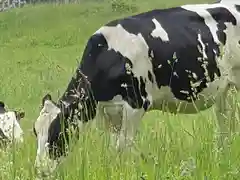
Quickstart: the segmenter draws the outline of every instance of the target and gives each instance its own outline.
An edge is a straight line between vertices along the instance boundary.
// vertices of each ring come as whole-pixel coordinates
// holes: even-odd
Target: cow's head
[[[67,105],[59,102],[59,104],[53,101],[51,95],[47,93],[42,99],[42,105],[41,110],[39,116],[34,124],[33,130],[35,135],[37,139],[37,152],[35,162],[35,167],[37,171],[38,175],[46,175],[54,170],[59,162],[60,158],[66,155],[67,151],[68,139],[68,120],[67,116],[69,116],[69,109]]]
[[[86,122],[90,119],[93,119],[95,112],[95,107],[91,104],[93,97],[88,94],[90,94],[90,90],[89,86],[84,78],[80,82],[82,74],[78,76],[73,78],[72,79],[66,91],[59,101],[58,103],[54,102],[50,94],[45,95],[42,99],[42,105],[41,110],[39,116],[34,124],[34,130],[37,140],[37,151],[35,163],[35,167],[42,176],[42,174],[51,173],[55,169],[57,164],[60,157],[65,156],[67,152],[69,136],[68,131],[69,133],[70,126],[78,129],[78,125],[77,125],[79,121]]]
[[[58,151],[56,150],[61,150],[60,146],[60,142],[61,124],[60,119],[62,114],[61,111],[60,107],[53,101],[50,94],[46,94],[42,99],[42,105],[41,110],[39,116],[34,124],[33,130],[35,135],[37,139],[37,152],[35,162],[35,168],[40,171],[38,172],[41,173],[47,173],[55,169],[55,168],[57,164],[57,158],[59,154],[54,153],[53,150]]]
[[[20,119],[24,118],[25,114],[25,112],[20,112],[15,110],[13,111],[8,110],[8,112],[5,108],[5,103],[1,101],[0,102],[0,127],[1,139],[3,140],[12,141],[13,139],[17,142],[23,142],[23,131],[21,128],[19,123]]]

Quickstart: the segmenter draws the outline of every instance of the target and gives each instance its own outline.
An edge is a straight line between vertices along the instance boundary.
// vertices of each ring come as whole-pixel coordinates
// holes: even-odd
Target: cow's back
[[[99,41],[104,41],[104,45],[97,47],[98,40],[94,40],[95,47],[101,49],[95,59],[90,64],[94,62],[93,68],[95,80],[92,77],[96,96],[99,101],[104,101],[111,100],[116,94],[127,94],[127,92],[123,93],[124,86],[135,86],[138,92],[137,100],[144,102],[146,99],[151,102],[158,99],[170,97],[166,100],[175,99],[179,101],[191,102],[198,99],[199,93],[206,91],[208,95],[216,93],[219,85],[225,80],[224,69],[219,66],[220,59],[223,52],[220,46],[226,46],[229,34],[225,33],[227,26],[235,28],[237,21],[235,14],[223,5],[218,4],[204,5],[189,5],[161,10],[156,10],[113,21],[100,28],[92,37],[101,37]],[[129,75],[135,78],[133,85],[129,80]],[[92,74],[89,69],[86,73]],[[125,65],[129,66],[129,72]],[[165,91],[166,87],[170,90]],[[115,90],[108,91],[112,88]],[[85,57],[82,61],[86,61]],[[109,91],[106,95],[102,95]]]

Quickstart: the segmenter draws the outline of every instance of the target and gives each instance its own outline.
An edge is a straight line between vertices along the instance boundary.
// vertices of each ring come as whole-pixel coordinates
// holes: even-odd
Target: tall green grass
[[[34,180],[34,171],[33,167],[36,150],[36,141],[32,131],[32,126],[38,115],[41,98],[49,91],[56,99],[65,89],[76,67],[89,36],[102,25],[113,19],[148,10],[157,7],[162,8],[174,6],[186,3],[194,3],[207,2],[206,0],[150,1],[132,0],[131,4],[135,7],[126,12],[122,7],[115,6],[114,12],[110,2],[95,3],[91,2],[84,2],[80,4],[66,5],[40,5],[25,7],[0,14],[0,99],[5,101],[9,108],[25,109],[26,117],[21,123],[25,133],[25,142],[21,145],[2,150],[0,154],[0,179],[11,180]],[[197,115],[180,115],[164,114],[157,111],[146,114],[141,125],[141,130],[137,136],[136,143],[137,147],[148,156],[148,161],[144,161],[135,154],[126,153],[120,158],[112,148],[106,148],[108,144],[108,134],[104,134],[99,130],[92,128],[83,134],[71,153],[57,171],[53,179],[76,180],[106,180],[110,179],[117,180],[138,180],[142,179],[149,180],[181,179],[212,180],[222,180],[239,179],[240,173],[239,145],[240,141],[239,137],[234,137],[229,149],[225,151],[218,150],[215,146],[215,133],[216,129],[214,111],[210,109]]]

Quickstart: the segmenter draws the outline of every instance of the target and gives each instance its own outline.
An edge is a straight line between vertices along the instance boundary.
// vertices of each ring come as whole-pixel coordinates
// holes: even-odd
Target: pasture
[[[33,123],[37,118],[42,97],[49,91],[56,99],[65,89],[76,68],[89,36],[105,23],[116,18],[156,8],[164,8],[189,3],[212,2],[208,0],[181,0],[169,1],[153,0],[148,2],[141,0],[132,0],[127,3],[134,4],[133,11],[112,11],[111,3],[99,1],[68,5],[53,5],[47,4],[43,5],[27,6],[21,9],[16,9],[0,14],[0,99],[6,102],[10,108],[18,108],[26,111],[26,116],[21,122],[25,135],[24,144],[0,151],[0,179],[11,180],[34,180],[34,164],[36,149],[36,141],[32,129]],[[234,135],[228,149],[224,150],[217,149],[215,145],[215,136],[216,126],[213,108],[195,115],[176,115],[159,112],[151,112],[145,116],[136,140],[137,147],[148,156],[148,161],[144,161],[135,154],[125,153],[120,159],[114,150],[106,148],[109,136],[94,128],[84,133],[63,164],[57,170],[52,179],[71,180],[121,180],[163,180],[167,179],[174,180],[196,179],[215,180],[227,180],[238,179],[240,175],[240,135]]]

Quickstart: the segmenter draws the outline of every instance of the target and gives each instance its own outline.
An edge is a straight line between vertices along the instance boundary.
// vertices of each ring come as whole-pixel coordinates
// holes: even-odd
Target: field
[[[72,5],[41,5],[29,6],[0,14],[0,98],[11,108],[21,109],[26,112],[26,116],[21,123],[25,133],[25,139],[24,144],[4,150],[0,154],[0,180],[34,180],[34,170],[33,166],[36,152],[36,141],[32,131],[33,123],[37,118],[42,97],[48,92],[52,94],[55,100],[62,94],[76,68],[88,37],[102,25],[113,19],[148,10],[156,7],[163,8],[189,3],[211,2],[207,0],[181,0],[169,1],[153,0],[148,2],[141,0],[129,1],[129,3],[135,4],[134,12],[121,10],[113,12],[110,3],[100,1],[96,2],[84,2]],[[86,132],[78,142],[73,151],[66,159],[65,163],[60,166],[53,179],[70,180],[121,180],[164,180],[168,179],[173,180],[226,180],[239,179],[240,173],[240,152],[239,148],[240,138],[237,136],[232,139],[229,149],[222,151],[215,148],[215,139],[216,123],[212,108],[197,115],[178,115],[164,114],[160,112],[151,112],[146,115],[141,126],[141,130],[137,137],[136,143],[138,148],[147,155],[149,160],[145,162],[138,155],[126,153],[123,157],[118,158],[114,150],[106,149],[108,141],[108,136],[93,128]]]

